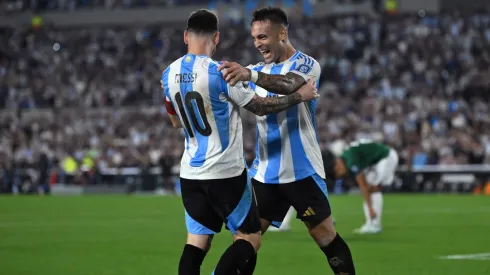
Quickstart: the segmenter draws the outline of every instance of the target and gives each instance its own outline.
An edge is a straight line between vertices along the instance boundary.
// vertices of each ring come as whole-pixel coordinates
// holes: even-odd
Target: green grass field
[[[88,196],[84,197],[0,197],[0,273],[4,275],[51,275],[55,274],[76,275],[147,275],[176,274],[177,266],[186,235],[182,208],[179,198],[161,197]],[[339,231],[352,249],[358,274],[364,275],[447,274],[490,274],[490,257],[474,260],[447,260],[437,258],[444,255],[490,253],[490,197],[438,195],[390,195],[385,197],[384,232],[373,236],[360,236],[352,234],[351,230],[362,223],[361,198],[356,196],[330,196]],[[263,275],[288,274],[332,274],[323,255],[310,238],[302,224],[294,222],[293,231],[286,233],[266,233],[255,274]],[[230,242],[229,232],[225,231],[215,239],[212,250],[204,262],[201,274],[210,274],[220,255]]]

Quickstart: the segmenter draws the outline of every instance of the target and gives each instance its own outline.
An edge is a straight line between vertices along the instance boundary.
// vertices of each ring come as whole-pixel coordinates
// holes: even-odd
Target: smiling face
[[[286,52],[287,40],[286,28],[280,25],[271,23],[270,21],[256,21],[252,23],[251,34],[254,40],[254,45],[259,51],[263,55],[265,63],[279,63]]]

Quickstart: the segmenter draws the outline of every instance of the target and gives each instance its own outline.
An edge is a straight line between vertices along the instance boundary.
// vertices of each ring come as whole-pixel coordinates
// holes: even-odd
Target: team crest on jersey
[[[304,74],[308,74],[312,69],[312,67],[308,65],[304,64],[301,64],[300,66],[296,68],[296,70]]]
[[[185,59],[185,62],[190,62],[191,61],[191,57],[189,56],[188,55]]]

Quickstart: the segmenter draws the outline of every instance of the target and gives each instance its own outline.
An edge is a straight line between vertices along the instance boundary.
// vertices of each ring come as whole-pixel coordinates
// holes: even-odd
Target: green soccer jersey
[[[341,157],[345,164],[348,170],[351,174],[355,175],[367,168],[377,163],[381,160],[385,158],[389,155],[390,148],[386,145],[369,140],[362,140],[361,140],[350,143],[348,148],[342,153]]]

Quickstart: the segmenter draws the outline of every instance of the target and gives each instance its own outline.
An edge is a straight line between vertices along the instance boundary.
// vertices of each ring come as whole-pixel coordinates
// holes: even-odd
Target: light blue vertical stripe
[[[221,75],[217,70],[218,66],[212,63],[210,63],[208,70],[209,83],[208,84],[209,96],[211,103],[213,114],[215,119],[219,137],[221,145],[221,150],[222,152],[228,148],[229,144],[230,136],[229,137],[230,129],[229,131],[230,125],[229,106],[227,102],[221,102],[220,97],[221,93],[228,94],[227,85]]]
[[[163,72],[163,73],[161,78],[163,86],[163,92],[165,96],[169,98],[169,99],[173,104],[171,96],[168,89],[169,85],[168,80],[169,80],[168,76],[170,71],[170,67]]]
[[[255,167],[258,167],[260,162],[259,145],[258,146],[260,134],[258,128],[257,124],[256,126],[256,144],[255,148],[256,156],[254,160],[251,168],[249,174],[251,177],[255,177],[255,176],[257,172],[257,168]],[[255,91],[256,91],[256,84],[251,82],[249,82],[249,87]],[[260,72],[264,67],[265,66],[259,66],[251,68],[254,70]]]
[[[289,139],[290,139],[290,147],[292,156],[293,166],[295,176],[295,180],[300,180],[305,178],[311,175],[315,171],[308,159],[306,154],[305,149],[301,141],[299,125],[299,105],[295,105],[286,111],[287,122]],[[314,126],[315,124],[314,112],[316,105],[316,99],[309,102],[303,103],[307,109],[310,113]],[[301,53],[297,54],[301,58],[306,58],[305,62],[308,66],[312,60],[308,58]],[[294,70],[297,64],[295,63],[290,67],[290,71]]]
[[[324,195],[328,198],[328,191],[326,183],[324,179],[322,178],[317,174],[313,174],[312,177],[316,183],[317,185],[321,190]]]
[[[308,159],[303,145],[300,136],[300,132],[298,118],[298,112],[299,108],[297,104],[286,111],[288,131],[290,142],[290,147],[292,156],[293,166],[296,181],[303,179],[311,175],[311,171],[315,171]]]
[[[265,174],[264,179],[266,183],[272,182],[279,183],[279,172],[281,160],[281,136],[279,127],[278,122],[278,118],[276,114],[270,114],[266,115],[267,129],[267,142],[268,162]],[[284,65],[280,64],[272,67],[270,74],[280,74],[283,66]],[[274,96],[276,95],[268,91],[268,96]]]
[[[204,136],[197,132],[193,124],[191,117],[189,117],[190,113],[185,104],[185,95],[189,92],[193,91],[192,82],[186,83],[180,82],[180,90],[182,97],[184,107],[188,116],[189,122],[195,137],[197,140],[197,148],[196,152],[194,156],[190,162],[190,166],[197,167],[201,167],[205,162],[208,144],[208,137]],[[181,64],[181,68],[180,73],[192,73],[195,61],[197,57],[191,54],[189,54],[182,58]],[[196,91],[202,94],[207,91]],[[195,110],[196,112],[199,110]]]
[[[196,114],[197,121],[200,128],[204,129],[205,127],[205,125],[202,117],[201,117],[197,103],[194,99],[192,102],[191,100],[192,107],[194,111],[194,114]]]

